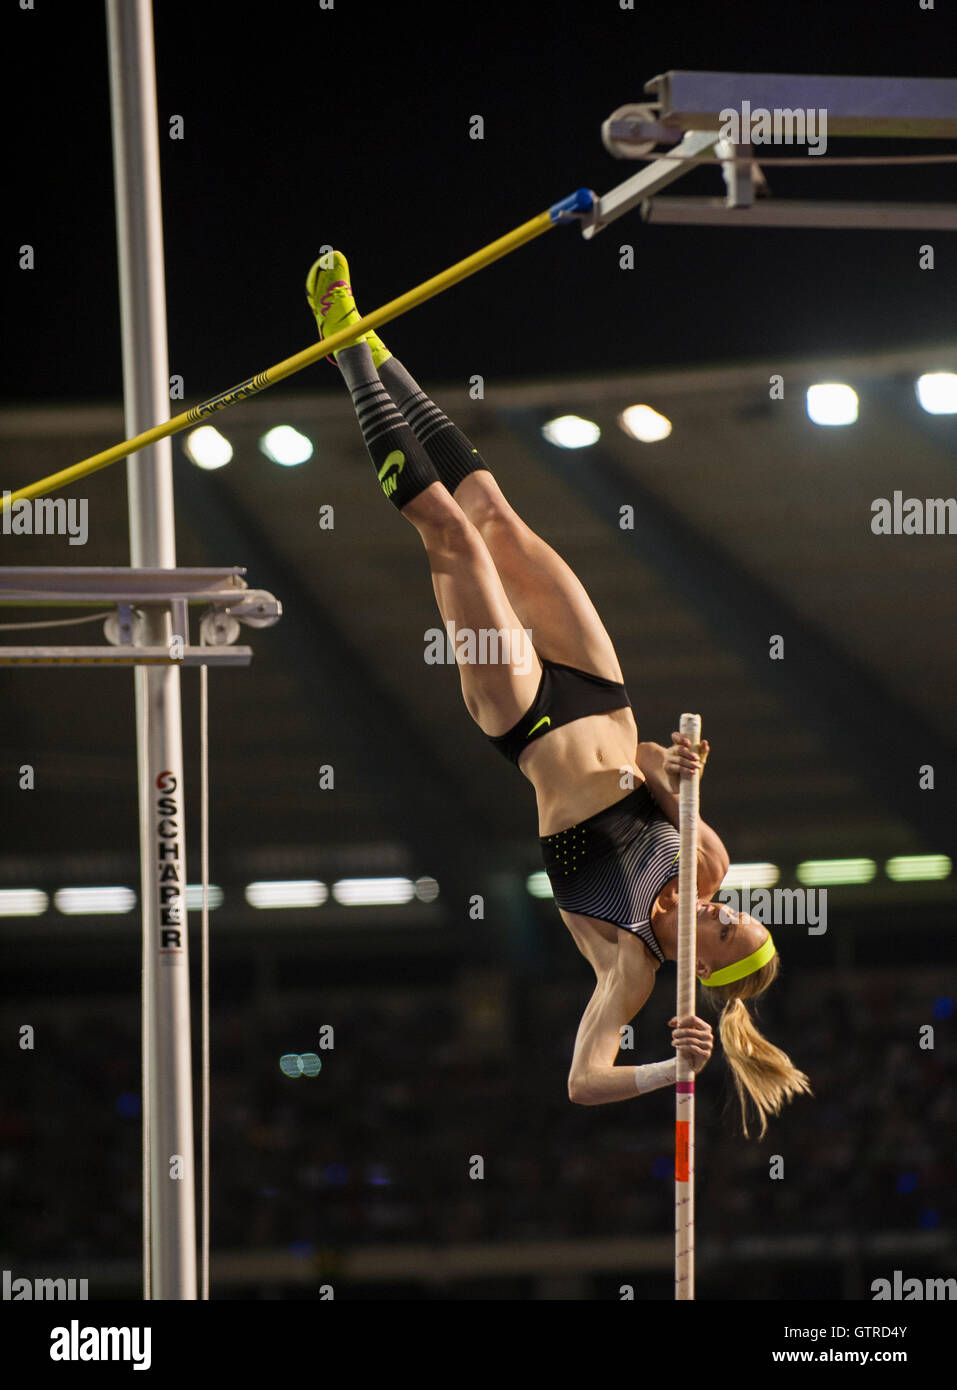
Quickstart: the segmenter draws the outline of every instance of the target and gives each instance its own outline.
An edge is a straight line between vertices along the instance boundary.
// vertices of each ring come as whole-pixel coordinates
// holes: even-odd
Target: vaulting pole
[[[189,979],[185,902],[186,873],[180,675],[177,666],[135,668],[140,824],[143,982],[144,1298],[187,1301],[196,1298],[196,1236]],[[169,382],[152,0],[107,0],[107,7],[126,429],[133,436],[169,413]],[[127,460],[130,566],[170,569],[176,566],[171,447],[165,439]],[[139,643],[168,648],[173,633],[168,614],[147,617]]]
[[[679,832],[680,840],[676,1017],[680,1020],[696,1014],[696,935],[698,826],[700,774],[688,775],[681,773],[679,792]],[[694,1300],[694,1070],[679,1049],[677,1056],[675,1183],[675,1300]],[[701,742],[701,716],[687,713],[680,716],[679,731],[695,746]]]

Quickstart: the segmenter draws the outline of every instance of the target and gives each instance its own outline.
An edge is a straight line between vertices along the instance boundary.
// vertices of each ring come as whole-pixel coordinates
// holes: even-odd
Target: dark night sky
[[[298,0],[243,7],[155,0],[171,366],[185,377],[187,402],[226,387],[303,347],[315,337],[302,294],[303,277],[320,244],[334,242],[349,254],[361,308],[374,309],[582,185],[603,193],[639,166],[613,160],[601,146],[600,123],[619,103],[641,99],[644,81],[669,68],[918,76],[953,76],[953,7],[922,11],[917,0],[852,5],[823,2],[755,7],[672,4],[621,11],[616,0],[474,5],[337,0],[331,12]],[[941,263],[932,292],[917,269],[914,233],[750,232],[645,227],[632,215],[588,245],[576,229],[559,229],[401,321],[386,335],[420,378],[450,380],[476,371],[503,376],[549,376],[664,364],[931,342],[952,334],[955,274]],[[6,10],[7,64],[19,78],[16,116],[8,125],[6,240],[7,341],[6,400],[118,398],[121,386],[104,6],[92,0],[35,0],[35,11]],[[784,196],[872,197],[885,191],[918,200],[952,197],[956,170],[944,166],[913,171],[778,173],[773,186]],[[627,275],[616,267],[621,242],[635,244],[639,268]],[[683,183],[688,192],[720,192],[714,172]],[[16,270],[18,246],[36,246],[36,271]],[[468,139],[468,120],[476,112],[486,119],[485,141]],[[171,114],[183,116],[186,138],[174,142],[165,134]],[[329,385],[312,370],[282,389]],[[833,153],[875,153],[874,145],[839,143]]]

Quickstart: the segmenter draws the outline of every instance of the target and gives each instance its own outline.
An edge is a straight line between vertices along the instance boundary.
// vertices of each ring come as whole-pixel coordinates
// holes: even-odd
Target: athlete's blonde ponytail
[[[766,1133],[768,1115],[778,1115],[784,1103],[801,1093],[813,1094],[808,1077],[795,1067],[788,1055],[765,1039],[755,1025],[744,1000],[760,994],[773,982],[779,971],[779,957],[776,953],[760,970],[724,986],[704,991],[713,1005],[721,1009],[718,1027],[720,1040],[730,1067],[741,1107],[744,1134],[748,1138],[748,1099],[753,1103],[761,1124],[760,1139]]]

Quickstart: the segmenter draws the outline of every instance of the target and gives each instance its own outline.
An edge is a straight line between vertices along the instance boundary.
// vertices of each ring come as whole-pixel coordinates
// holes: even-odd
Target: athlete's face
[[[696,935],[697,951],[696,973],[701,977],[706,977],[711,973],[743,959],[758,949],[768,937],[765,926],[746,913],[735,912],[722,902],[699,902],[697,909]]]

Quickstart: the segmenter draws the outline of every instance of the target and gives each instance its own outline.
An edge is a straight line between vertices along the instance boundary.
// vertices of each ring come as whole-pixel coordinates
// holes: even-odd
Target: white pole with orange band
[[[697,857],[700,773],[689,774],[681,773],[679,793],[679,834],[680,838],[676,1018],[680,1020],[695,1015],[697,871]],[[680,1049],[677,1054],[676,1084],[675,1215],[675,1299],[694,1300],[694,1069]],[[701,740],[701,717],[687,712],[680,717],[679,730],[695,747]]]

